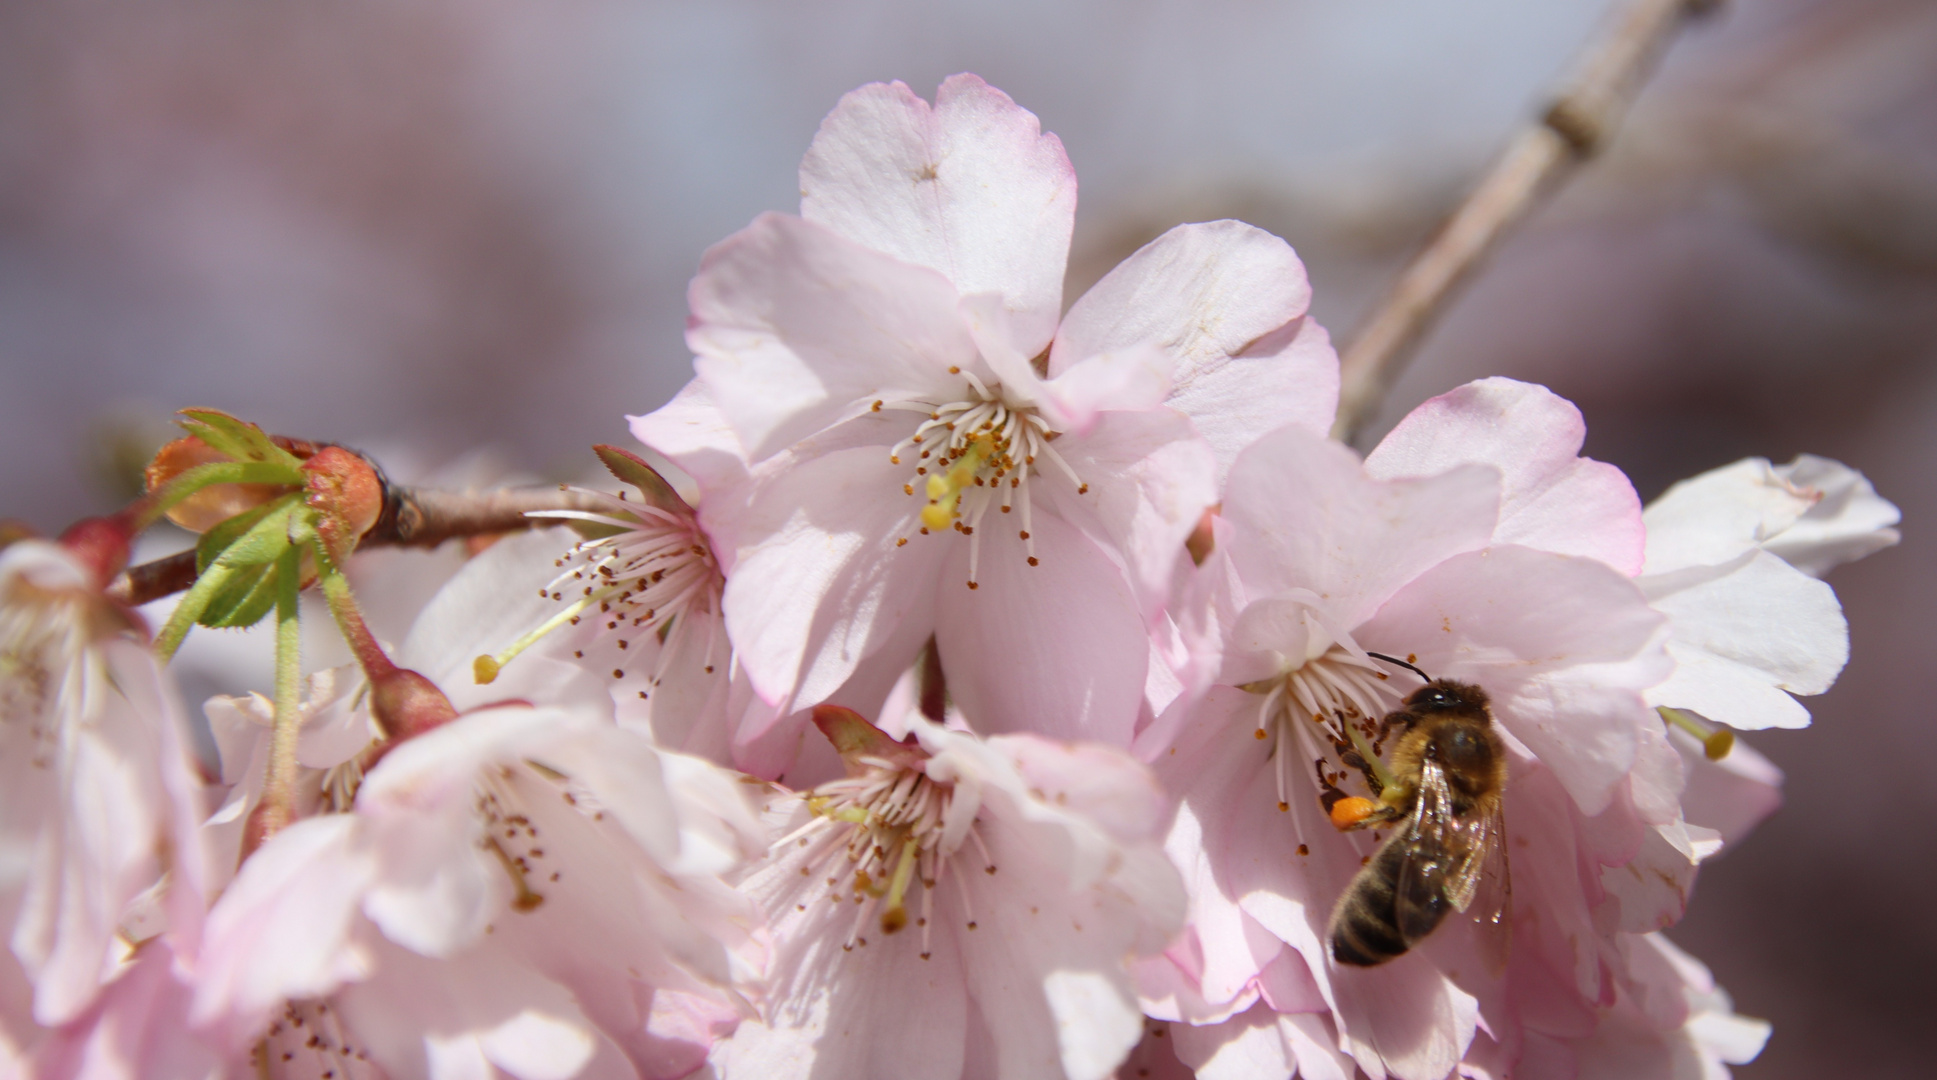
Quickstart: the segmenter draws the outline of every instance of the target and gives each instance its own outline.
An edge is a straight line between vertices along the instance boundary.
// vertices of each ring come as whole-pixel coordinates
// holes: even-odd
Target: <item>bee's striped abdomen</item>
[[[1360,966],[1375,966],[1389,961],[1409,951],[1410,941],[1421,938],[1443,918],[1447,905],[1436,897],[1415,896],[1409,925],[1401,929],[1397,908],[1397,882],[1409,851],[1402,834],[1390,838],[1356,876],[1341,897],[1331,919],[1332,955],[1339,963]]]

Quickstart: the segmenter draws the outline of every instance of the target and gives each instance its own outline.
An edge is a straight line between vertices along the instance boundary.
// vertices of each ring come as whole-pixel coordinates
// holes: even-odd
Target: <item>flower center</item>
[[[331,1078],[335,1080],[361,1080],[381,1076],[363,1048],[355,1044],[337,1012],[324,1000],[289,1001],[251,1053],[251,1063],[255,1076],[281,1078]]]
[[[841,903],[850,895],[858,910],[844,949],[867,945],[861,930],[879,908],[879,924],[884,934],[895,934],[909,925],[909,895],[917,883],[921,886],[920,909],[915,921],[922,934],[921,958],[930,958],[935,890],[966,843],[973,844],[986,874],[997,871],[973,822],[954,821],[953,784],[936,782],[919,769],[902,766],[878,758],[862,757],[866,772],[819,786],[805,799],[813,819],[775,847],[798,841],[811,848],[802,874],[820,873],[826,880],[830,902]],[[977,928],[959,866],[954,876],[968,930]]]
[[[890,448],[890,463],[899,464],[912,454],[916,463],[914,475],[903,487],[904,495],[925,497],[918,531],[925,536],[949,527],[970,538],[969,588],[976,588],[980,540],[976,530],[992,506],[1004,514],[1020,511],[1018,538],[1023,542],[1028,565],[1039,565],[1032,538],[1031,480],[1046,462],[1067,478],[1081,495],[1089,489],[1051,444],[1059,433],[1030,406],[1013,404],[981,382],[973,373],[950,368],[968,381],[970,393],[962,400],[940,404],[918,401],[874,402],[873,410],[891,409],[923,413],[925,418],[915,432]]]
[[[1381,757],[1386,734],[1380,721],[1403,697],[1376,662],[1335,643],[1318,656],[1287,672],[1242,687],[1261,696],[1254,738],[1273,741],[1272,753],[1280,811],[1289,809],[1288,792],[1292,770],[1302,761],[1312,761],[1322,789],[1335,790],[1337,783],[1355,771],[1364,776],[1371,797],[1377,799],[1390,780]],[[1329,771],[1334,758],[1346,768],[1336,773]]]
[[[554,563],[561,572],[539,592],[555,601],[566,602],[559,612],[494,657],[479,656],[473,664],[477,682],[491,683],[503,665],[554,630],[578,623],[596,606],[599,637],[613,637],[621,651],[630,647],[637,632],[656,633],[662,642],[675,624],[688,616],[718,612],[724,578],[706,540],[693,519],[600,492],[584,491],[611,506],[611,514],[556,510],[543,516],[584,520],[620,531],[580,542]],[[710,620],[704,662],[708,674],[714,671],[714,625]]]
[[[64,713],[81,708],[88,699],[86,679],[99,662],[99,653],[90,651],[84,605],[18,582],[0,601],[0,720],[25,725],[30,764],[37,769],[50,767],[59,748]]]
[[[475,806],[485,828],[479,845],[494,856],[508,876],[515,892],[510,905],[517,912],[532,912],[544,904],[544,890],[560,883],[562,872],[555,857],[548,858],[538,813],[532,799],[545,797],[548,786],[571,808],[596,820],[603,820],[603,812],[589,805],[590,794],[577,791],[566,776],[532,761],[525,761],[522,768],[510,767],[487,770],[479,782]]]

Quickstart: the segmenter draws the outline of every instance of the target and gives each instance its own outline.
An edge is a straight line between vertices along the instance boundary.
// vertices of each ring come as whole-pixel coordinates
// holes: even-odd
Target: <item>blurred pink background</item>
[[[1069,299],[1135,246],[1179,221],[1239,217],[1287,236],[1309,262],[1320,318],[1341,337],[1599,25],[1605,0],[1400,0],[1347,6],[1323,0],[601,3],[153,3],[11,2],[0,6],[0,513],[47,529],[113,504],[178,405],[214,405],[285,432],[368,447],[405,475],[558,477],[584,471],[588,443],[625,438],[623,413],[649,411],[685,381],[684,286],[704,249],[764,210],[794,208],[796,164],[824,111],[856,84],[899,77],[925,95],[949,72],[972,69],[1009,92],[1063,137],[1083,184]],[[1930,1076],[1937,925],[1923,910],[1937,889],[1930,822],[1937,813],[1928,613],[1937,604],[1937,131],[1937,5],[1925,0],[1738,0],[1682,37],[1610,151],[1517,235],[1431,336],[1391,398],[1385,420],[1465,380],[1495,373],[1544,382],[1582,406],[1592,455],[1625,467],[1646,499],[1677,478],[1748,455],[1827,454],[1861,469],[1904,510],[1904,545],[1831,575],[1851,618],[1854,659],[1808,731],[1748,737],[1788,772],[1788,805],[1743,846],[1707,868],[1689,917],[1671,936],[1711,964],[1743,1012],[1775,1021],[1775,1037],[1743,1078]]]

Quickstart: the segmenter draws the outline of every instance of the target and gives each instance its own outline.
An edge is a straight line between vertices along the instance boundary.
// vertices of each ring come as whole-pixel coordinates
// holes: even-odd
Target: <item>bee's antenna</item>
[[[1433,681],[1432,677],[1411,662],[1376,652],[1367,652],[1368,656],[1410,669],[1417,674],[1424,680],[1429,683]]]

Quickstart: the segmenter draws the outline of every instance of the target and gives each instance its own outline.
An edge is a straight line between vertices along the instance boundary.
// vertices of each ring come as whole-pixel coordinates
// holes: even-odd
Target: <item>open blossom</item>
[[[8,953],[0,964],[0,1039],[0,1062],[38,1038],[34,1028],[75,1020],[125,968],[132,946],[167,929],[179,951],[193,953],[205,888],[202,847],[196,834],[199,786],[191,771],[184,717],[146,644],[145,632],[125,610],[105,599],[94,571],[58,544],[23,539],[0,551],[0,911],[7,914]]]
[[[311,813],[251,855],[209,916],[209,943],[196,974],[191,1022],[232,1062],[292,1075],[314,1067],[353,1076],[374,1062],[391,1075],[466,1075],[487,1065],[527,1080],[608,1072],[674,1078],[699,1067],[710,1044],[753,1011],[748,996],[762,961],[755,909],[719,878],[765,842],[736,782],[708,763],[655,749],[646,731],[617,724],[606,676],[543,652],[521,658],[490,686],[471,680],[473,658],[536,624],[534,613],[558,610],[518,575],[549,577],[569,535],[555,531],[506,539],[467,565],[424,609],[397,657],[447,688],[460,717],[391,747],[374,745],[362,682],[344,670],[315,677],[301,715],[299,809]],[[267,736],[266,703],[235,698],[211,705],[228,775],[242,779],[210,828],[246,817]]]
[[[1233,467],[1207,572],[1218,670],[1200,702],[1185,696],[1143,736],[1143,746],[1184,801],[1169,847],[1193,885],[1191,925],[1182,944],[1143,972],[1154,1010],[1225,1029],[1177,1034],[1186,1063],[1203,1064],[1242,1029],[1284,1048],[1303,1042],[1331,1048],[1297,1057],[1346,1053],[1368,1072],[1420,1079],[1443,1076],[1459,1062],[1480,1024],[1504,1026],[1499,997],[1486,995],[1480,948],[1463,920],[1450,920],[1418,949],[1378,968],[1338,967],[1329,956],[1327,918],[1377,837],[1336,832],[1321,807],[1322,783],[1357,788],[1340,748],[1360,739],[1379,750],[1375,725],[1419,680],[1368,653],[1409,657],[1430,674],[1484,687],[1512,758],[1505,813],[1520,904],[1522,867],[1569,854],[1523,852],[1515,825],[1525,817],[1633,815],[1633,774],[1657,751],[1674,757],[1641,693],[1667,674],[1662,621],[1615,562],[1639,563],[1638,502],[1613,470],[1578,459],[1578,414],[1544,391],[1490,379],[1425,406],[1362,466],[1346,449],[1292,430],[1271,434],[1244,453]],[[1531,770],[1547,778],[1538,799],[1521,778]],[[1465,464],[1440,458],[1453,445],[1468,447]],[[1472,414],[1495,414],[1491,424],[1470,424]],[[1246,1014],[1262,1001],[1274,1015]],[[1464,950],[1466,964],[1441,955]]]
[[[312,817],[280,832],[252,856],[211,914],[192,1018],[234,1053],[278,1037],[298,1019],[336,1010],[337,1042],[407,1075],[444,1040],[469,1039],[492,1064],[523,1077],[574,1075],[607,1042],[650,1076],[679,1076],[697,1066],[710,1042],[748,1010],[736,987],[752,974],[751,910],[717,878],[760,841],[733,783],[702,762],[655,753],[642,737],[586,712],[517,704],[475,711],[393,748],[362,780],[350,812]],[[474,986],[481,991],[427,1000],[428,988]]]
[[[1649,692],[1650,703],[1688,710],[1740,729],[1806,726],[1810,715],[1791,695],[1813,695],[1827,691],[1848,659],[1848,629],[1832,589],[1817,578],[1835,565],[1865,556],[1897,542],[1898,509],[1878,496],[1862,476],[1837,462],[1806,455],[1781,468],[1754,457],[1677,484],[1647,508],[1648,544],[1641,584],[1655,607],[1671,617],[1673,632],[1668,648],[1678,663],[1673,677]]]
[[[638,497],[576,489],[601,505],[595,510],[559,510],[541,516],[576,523],[591,533],[547,559],[551,572],[532,573],[546,557],[537,541],[516,544],[489,560],[491,574],[503,576],[499,589],[529,588],[534,576],[540,581],[536,594],[554,609],[494,656],[481,656],[473,663],[480,682],[494,683],[505,665],[529,649],[612,675],[609,688],[621,721],[649,729],[658,745],[730,763],[734,747],[733,704],[751,698],[745,687],[723,620],[721,598],[724,581],[710,540],[690,506],[649,464],[623,449],[603,445],[594,449],[614,474],[635,488]],[[515,606],[536,616],[545,604]]]
[[[701,517],[726,567],[725,619],[755,689],[784,713],[825,701],[857,677],[879,698],[933,635],[961,710],[991,731],[1025,716],[1044,716],[1053,733],[1125,744],[1140,712],[1148,664],[1147,621],[1158,616],[1173,567],[1230,457],[1266,427],[1291,419],[1317,432],[1329,423],[1337,392],[1336,362],[1322,331],[1304,315],[1310,294],[1301,266],[1284,242],[1236,222],[1178,228],[1134,256],[1058,320],[1076,185],[1060,143],[1007,97],[970,75],[945,81],[932,108],[899,83],[856,90],[827,118],[801,166],[802,216],[765,215],[709,252],[690,292],[697,378],[670,405],[633,423],[636,435],[692,473],[702,487]]]
[[[1143,1021],[1124,961],[1162,948],[1180,920],[1183,894],[1158,845],[1169,805],[1150,773],[1119,750],[1012,735],[983,739],[913,718],[909,740],[897,743],[845,708],[821,707],[815,719],[847,761],[848,775],[800,795],[777,790],[768,811],[792,828],[742,884],[769,912],[776,949],[766,1023],[743,1025],[714,1055],[722,1077],[899,1077],[950,1080],[969,1074],[1100,1080],[1110,1074],[1141,1037]]]

